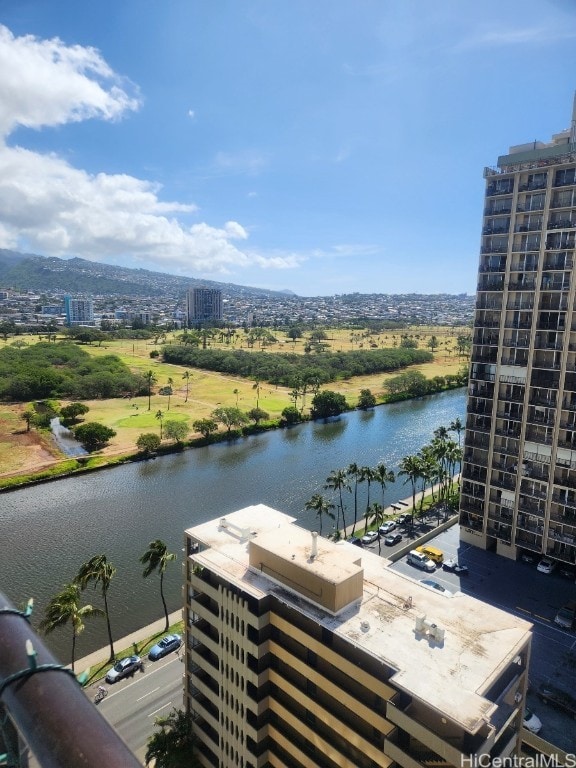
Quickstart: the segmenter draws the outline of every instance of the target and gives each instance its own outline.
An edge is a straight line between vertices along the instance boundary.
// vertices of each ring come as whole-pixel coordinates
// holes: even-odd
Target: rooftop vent
[[[242,541],[246,541],[254,537],[254,532],[252,532],[250,528],[243,528],[235,524],[230,522],[224,517],[220,519],[219,528],[221,530],[225,530],[229,531],[238,538]]]
[[[427,635],[431,639],[435,640],[436,642],[441,643],[444,641],[445,631],[432,622],[428,622],[425,615],[416,618],[415,630],[417,634]]]

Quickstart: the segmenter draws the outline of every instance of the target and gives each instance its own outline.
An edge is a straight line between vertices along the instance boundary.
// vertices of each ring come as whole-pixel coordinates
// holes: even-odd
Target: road
[[[183,664],[175,653],[157,662],[146,661],[145,673],[137,673],[132,677],[112,685],[105,684],[109,694],[98,706],[100,712],[111,724],[134,753],[143,763],[148,738],[153,733],[155,718],[169,713],[172,708],[182,709],[183,703]],[[87,694],[93,698],[95,694],[97,685],[87,689]]]

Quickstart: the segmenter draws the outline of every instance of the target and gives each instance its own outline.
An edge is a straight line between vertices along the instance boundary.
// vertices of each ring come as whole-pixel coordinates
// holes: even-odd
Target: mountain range
[[[56,292],[97,295],[180,297],[191,287],[208,287],[221,289],[226,296],[238,298],[252,296],[295,296],[291,291],[275,291],[193,278],[183,277],[147,270],[108,265],[76,257],[67,259],[23,253],[0,248],[0,289],[21,291]]]

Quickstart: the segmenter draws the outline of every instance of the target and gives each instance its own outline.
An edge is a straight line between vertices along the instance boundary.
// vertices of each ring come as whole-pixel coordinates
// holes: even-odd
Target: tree
[[[428,339],[427,345],[430,349],[433,354],[435,350],[437,347],[438,349],[439,343],[438,338],[434,335],[433,334],[429,340]]]
[[[265,420],[269,418],[269,413],[260,408],[256,407],[258,408],[254,408],[247,412],[247,415],[249,419],[254,421],[257,426],[261,420]]]
[[[80,425],[74,429],[74,436],[83,446],[88,452],[92,452],[101,448],[105,447],[109,440],[115,436],[116,432],[112,429],[106,426],[96,422],[90,422]]]
[[[155,418],[159,421],[160,425],[160,440],[162,440],[163,432],[163,422],[164,414],[160,409],[155,413]]]
[[[94,556],[80,567],[79,571],[74,581],[78,584],[82,591],[92,582],[94,588],[100,585],[104,606],[104,614],[106,618],[108,635],[110,648],[110,661],[114,660],[115,656],[108,605],[107,595],[112,579],[116,573],[116,569],[107,559],[106,555],[102,554]]]
[[[149,370],[145,375],[144,373],[144,378],[146,382],[147,387],[148,405],[148,411],[152,410],[151,409],[151,400],[152,386],[157,382],[157,378],[153,371]]]
[[[298,423],[301,419],[301,415],[298,409],[294,406],[288,406],[283,409],[281,414],[286,424],[291,425]]]
[[[167,381],[168,399],[168,403],[167,410],[171,409],[170,408],[170,399],[173,392],[173,379],[172,377],[168,377]]]
[[[189,431],[189,428],[186,422],[182,420],[171,419],[166,421],[164,425],[164,434],[167,439],[173,440],[178,443],[182,443]]]
[[[154,572],[158,572],[160,579],[160,593],[164,610],[165,618],[165,631],[167,631],[169,626],[169,620],[168,611],[163,590],[163,582],[166,569],[169,562],[173,562],[176,558],[176,554],[168,552],[166,544],[162,540],[158,539],[150,542],[148,549],[140,559],[140,561],[145,567],[142,577],[146,578]]]
[[[257,391],[256,392],[256,409],[260,409],[259,408],[260,388],[261,386],[259,379],[258,381],[257,379],[252,388]]]
[[[400,469],[397,475],[406,477],[405,483],[410,481],[412,489],[413,504],[412,521],[416,508],[416,494],[417,482],[421,475],[422,466],[420,458],[416,455],[410,455],[401,459],[399,463]]]
[[[145,760],[146,767],[154,761],[155,768],[197,768],[201,765],[194,755],[194,745],[195,741],[193,732],[191,715],[181,710],[174,709],[165,717],[157,717],[154,724],[161,728],[148,739]]]
[[[102,610],[91,605],[80,606],[81,599],[80,588],[77,583],[73,582],[66,586],[52,598],[46,607],[44,617],[39,626],[40,631],[47,635],[59,628],[71,624],[72,630],[71,668],[74,672],[76,640],[85,628],[84,619],[105,614]]]
[[[345,471],[347,476],[354,479],[354,521],[352,529],[352,535],[354,535],[358,517],[358,487],[360,468],[355,462],[352,462]],[[350,486],[347,490],[351,490]]]
[[[186,390],[185,403],[187,402],[189,393],[189,381],[191,377],[191,373],[187,369],[181,378],[185,379],[186,383]]]
[[[218,427],[217,422],[213,419],[207,418],[202,419],[194,420],[192,426],[195,431],[200,433],[205,439],[212,433],[216,431]]]
[[[321,494],[314,494],[310,500],[305,503],[305,509],[315,511],[319,521],[319,534],[322,535],[322,521],[324,515],[332,519],[336,516],[330,510],[335,508],[333,503],[327,501]]]
[[[60,415],[67,421],[71,421],[72,422],[77,421],[79,416],[86,414],[90,409],[83,403],[78,402],[74,402],[66,406],[62,407],[60,411]]]
[[[139,450],[146,454],[153,453],[159,449],[161,442],[159,436],[154,433],[141,433],[137,439],[136,444]]]
[[[384,494],[388,483],[395,483],[395,477],[394,472],[388,469],[385,464],[379,463],[375,468],[374,472],[375,478],[374,476],[375,481],[379,483],[381,487],[382,491],[382,503],[384,506]]]
[[[214,420],[222,424],[226,427],[228,435],[230,434],[232,427],[240,427],[248,423],[248,416],[238,408],[234,407],[221,407],[214,410],[211,415]]]
[[[340,469],[338,470],[333,470],[325,481],[324,489],[327,490],[338,491],[339,497],[338,516],[336,524],[337,529],[339,529],[340,514],[341,514],[343,527],[346,531],[346,527],[342,494],[342,490],[350,490],[350,487],[347,481],[347,474],[346,470]]]
[[[344,395],[330,390],[325,390],[316,394],[312,399],[311,412],[312,419],[325,418],[338,415],[348,409],[348,405]]]
[[[366,466],[358,467],[357,477],[359,482],[367,482],[366,514],[365,512],[366,522],[366,528],[368,525],[367,521],[368,517],[368,510],[370,506],[370,490],[371,484],[376,478],[374,470],[370,467]]]
[[[458,441],[458,445],[460,448],[461,438],[461,434],[464,429],[464,425],[458,416],[454,421],[451,422],[448,428],[448,431],[453,431],[457,433]]]
[[[21,418],[26,422],[26,431],[29,432],[30,430],[31,423],[33,423],[35,418],[36,414],[33,408],[28,408],[21,414]]]
[[[359,397],[357,406],[359,409],[366,410],[372,408],[376,405],[376,398],[373,394],[370,389],[362,389]]]

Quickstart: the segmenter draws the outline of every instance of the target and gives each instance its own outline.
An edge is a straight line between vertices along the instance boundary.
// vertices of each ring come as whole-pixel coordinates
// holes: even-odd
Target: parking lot
[[[576,598],[576,586],[572,580],[564,578],[556,571],[550,574],[537,572],[536,565],[510,561],[500,556],[460,542],[458,525],[454,525],[426,542],[443,551],[445,560],[453,558],[469,568],[468,575],[459,575],[445,571],[440,565],[432,574],[422,571],[408,564],[404,555],[390,567],[418,581],[425,579],[432,580],[451,592],[461,591],[521,617],[533,623],[532,657],[530,667],[530,687],[526,705],[538,715],[543,724],[539,736],[571,754],[576,751],[576,730],[574,719],[560,711],[546,705],[536,696],[541,683],[550,683],[573,694],[576,690],[576,633],[558,627],[553,620],[559,607]],[[403,542],[393,547],[381,546],[381,555],[393,559],[396,553],[411,540],[402,528]],[[365,548],[378,553],[378,540]],[[416,531],[414,535],[414,547],[418,544]]]

